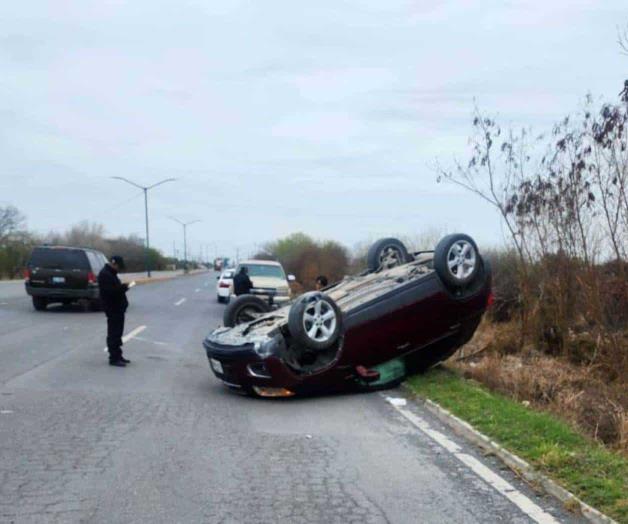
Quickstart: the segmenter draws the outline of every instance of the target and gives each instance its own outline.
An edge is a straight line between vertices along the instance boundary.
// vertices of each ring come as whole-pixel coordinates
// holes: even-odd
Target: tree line
[[[83,221],[62,232],[50,232],[46,234],[38,234],[27,229],[25,217],[15,206],[8,206],[0,207],[0,278],[19,278],[30,257],[33,247],[44,244],[92,248],[101,251],[108,257],[117,254],[123,256],[129,272],[143,271],[145,267],[145,260],[147,256],[152,270],[162,270],[181,266],[181,262],[164,256],[159,250],[151,248],[146,252],[143,239],[135,235],[111,237],[107,236],[103,225]]]

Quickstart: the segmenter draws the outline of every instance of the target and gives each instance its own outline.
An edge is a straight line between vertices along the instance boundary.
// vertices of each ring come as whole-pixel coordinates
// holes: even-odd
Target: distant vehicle
[[[390,387],[402,381],[407,374],[424,370],[446,359],[473,336],[483,314],[492,301],[490,265],[481,256],[473,239],[463,233],[445,236],[432,251],[410,253],[398,239],[388,238],[378,241],[370,248],[367,258],[368,270],[356,276],[350,276],[322,290],[303,294],[287,306],[274,310],[255,296],[243,295],[232,301],[228,307],[239,313],[226,318],[225,326],[212,331],[203,342],[212,372],[228,387],[248,394],[272,397],[324,392],[372,390]]]
[[[25,286],[27,294],[32,297],[33,306],[38,311],[45,310],[48,304],[53,303],[68,304],[81,301],[86,310],[95,310],[100,308],[100,298],[97,280],[98,274],[107,262],[105,255],[101,252],[93,249],[58,246],[40,246],[34,248],[29,261],[25,270]]]
[[[277,304],[283,304],[289,301],[291,295],[289,282],[296,280],[293,275],[286,275],[282,266],[279,262],[264,260],[246,260],[239,263],[234,271],[236,275],[242,267],[248,268],[248,275],[254,285],[250,295],[255,295],[267,301]],[[233,284],[230,291],[233,295]]]
[[[222,271],[223,267],[223,259],[221,258],[217,258],[214,260],[213,267],[215,271]]]
[[[231,294],[231,289],[233,281],[234,270],[225,270],[217,278],[217,302],[228,302]]]

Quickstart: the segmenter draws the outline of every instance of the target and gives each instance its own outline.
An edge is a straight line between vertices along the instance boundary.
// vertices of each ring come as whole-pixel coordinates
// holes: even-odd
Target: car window
[[[85,252],[77,249],[53,248],[35,248],[30,259],[28,266],[49,269],[69,270],[74,269],[90,270],[90,266]]]
[[[86,254],[88,258],[91,268],[91,269],[94,273],[99,271],[99,264],[97,258],[93,253],[88,251]]]
[[[225,271],[221,276],[222,279],[232,279],[234,275],[234,272],[230,270],[231,271]]]
[[[104,266],[104,255],[98,252],[89,252],[88,250],[87,254],[93,269],[96,274],[100,272]]]
[[[286,278],[282,268],[280,266],[260,264],[244,264],[248,269],[248,273],[250,277],[269,277],[285,279]]]

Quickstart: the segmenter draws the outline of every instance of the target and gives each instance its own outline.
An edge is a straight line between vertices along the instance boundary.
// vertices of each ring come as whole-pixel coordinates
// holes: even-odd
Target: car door
[[[442,290],[435,275],[429,275],[398,288],[350,313],[347,318],[345,341],[346,347],[351,354],[349,358],[359,365],[376,365],[402,355],[417,347],[428,343],[442,332],[444,321]]]

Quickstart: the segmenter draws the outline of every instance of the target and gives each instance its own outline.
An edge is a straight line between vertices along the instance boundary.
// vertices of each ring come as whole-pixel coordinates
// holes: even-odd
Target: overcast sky
[[[206,0],[48,1],[1,2],[0,8],[0,205],[11,203],[27,215],[29,227],[38,231],[61,230],[83,219],[104,223],[109,234],[144,234],[143,202],[138,190],[107,177],[124,176],[146,185],[171,176],[179,180],[150,192],[151,243],[171,254],[173,239],[181,249],[181,228],[167,217],[203,221],[189,228],[191,250],[214,243],[231,254],[237,245],[247,254],[256,244],[297,231],[353,245],[365,239],[392,234],[412,236],[426,229],[467,231],[484,244],[499,244],[503,237],[497,216],[478,199],[437,183],[429,165],[437,158],[464,157],[474,97],[482,110],[498,115],[503,124],[527,125],[541,132],[562,116],[577,109],[587,91],[614,101],[628,73],[628,58],[621,55],[616,41],[618,24],[628,24],[626,0],[460,1],[417,0],[215,1]]]

